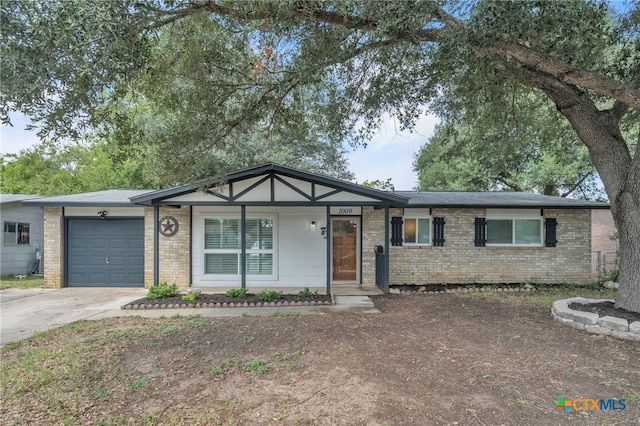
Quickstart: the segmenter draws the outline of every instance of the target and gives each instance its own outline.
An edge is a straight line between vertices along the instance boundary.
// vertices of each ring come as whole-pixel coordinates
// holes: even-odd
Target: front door
[[[359,259],[359,218],[332,218],[331,224],[332,248],[332,281],[337,282],[358,282],[360,257]]]

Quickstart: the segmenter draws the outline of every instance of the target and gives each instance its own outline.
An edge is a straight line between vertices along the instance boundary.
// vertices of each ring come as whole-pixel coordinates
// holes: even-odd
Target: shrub
[[[157,286],[153,286],[148,289],[147,298],[152,299],[157,299],[175,296],[178,292],[178,287],[175,283],[170,285],[167,283],[162,283]]]
[[[233,288],[235,289],[231,289],[227,290],[226,295],[233,298],[238,297],[246,297],[247,291],[247,289],[243,288]]]
[[[269,291],[265,290],[261,292],[256,296],[262,301],[268,302],[273,301],[279,299],[282,297],[282,292],[274,291]]]
[[[192,292],[194,293],[190,293],[182,295],[181,299],[184,301],[193,301],[197,300],[200,296],[200,294],[198,293]]]
[[[309,288],[307,287],[306,287],[298,293],[298,296],[303,297],[317,297],[318,295],[318,291],[311,292]]]

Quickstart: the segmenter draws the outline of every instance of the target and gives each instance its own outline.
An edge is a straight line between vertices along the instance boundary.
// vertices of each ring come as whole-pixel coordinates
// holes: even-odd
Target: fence
[[[605,251],[597,250],[599,251],[592,251],[592,273],[599,278],[603,277],[608,273],[614,270],[618,269],[618,265],[617,250]]]

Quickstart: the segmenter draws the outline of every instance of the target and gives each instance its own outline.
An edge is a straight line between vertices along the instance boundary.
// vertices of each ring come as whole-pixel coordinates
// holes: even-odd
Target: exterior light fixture
[[[100,217],[101,220],[104,220],[108,213],[107,211],[98,211],[97,213]]]
[[[321,236],[326,237],[326,227],[322,227],[320,228],[321,232]]]
[[[309,224],[309,229],[313,231],[317,230],[317,222],[315,221],[311,221]]]

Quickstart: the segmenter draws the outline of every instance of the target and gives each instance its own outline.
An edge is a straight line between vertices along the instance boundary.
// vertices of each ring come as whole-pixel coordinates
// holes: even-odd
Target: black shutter
[[[391,232],[392,230],[391,238],[391,242],[392,246],[403,246],[402,229],[403,222],[402,217],[391,217]]]
[[[545,247],[556,247],[557,241],[556,226],[557,228],[557,220],[554,218],[545,218]]]
[[[476,247],[486,247],[486,218],[475,218],[475,238],[474,242]]]
[[[444,246],[445,239],[444,236],[444,226],[446,222],[444,221],[444,217],[433,217],[433,246]]]

